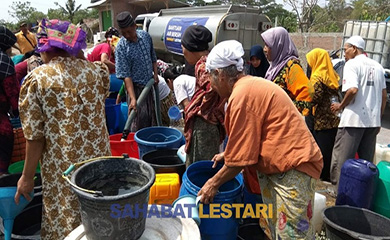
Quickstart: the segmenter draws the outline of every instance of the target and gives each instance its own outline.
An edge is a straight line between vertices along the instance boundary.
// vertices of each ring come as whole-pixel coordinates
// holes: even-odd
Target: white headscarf
[[[231,65],[235,65],[238,71],[242,71],[244,62],[242,58],[245,52],[244,51],[241,43],[235,40],[229,40],[218,43],[216,46],[215,45],[209,54],[207,58],[206,65],[206,70],[209,71],[220,68],[223,68]]]

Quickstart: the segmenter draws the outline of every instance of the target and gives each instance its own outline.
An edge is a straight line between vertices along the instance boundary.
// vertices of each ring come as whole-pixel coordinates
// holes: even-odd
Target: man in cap
[[[212,87],[222,98],[229,98],[225,119],[225,125],[229,139],[224,155],[224,165],[213,177],[209,179],[198,193],[203,203],[210,203],[217,193],[218,188],[241,172],[243,168],[257,171],[263,202],[272,208],[272,217],[267,221],[261,217],[260,225],[270,239],[313,239],[315,233],[312,223],[312,218],[315,184],[320,175],[323,164],[321,153],[306,125],[304,120],[285,91],[277,85],[267,80],[247,75],[243,71],[243,59],[244,51],[241,44],[234,40],[222,42],[215,46],[207,57],[206,68],[210,73]],[[222,159],[217,154],[212,160],[216,161],[213,166]]]
[[[19,49],[22,55],[23,54],[24,54],[33,50],[34,50],[37,44],[36,36],[28,30],[26,22],[22,22],[20,25],[20,32],[16,33],[15,35],[17,39],[17,44],[19,45]]]
[[[124,79],[126,89],[128,96],[128,100],[129,112],[133,109],[138,111],[136,117],[131,126],[131,131],[134,132],[142,128],[149,127],[156,124],[153,95],[152,91],[150,91],[144,103],[138,106],[136,102],[144,87],[152,77],[157,85],[158,79],[157,60],[153,45],[152,39],[148,33],[142,30],[137,30],[137,26],[133,18],[129,12],[125,11],[118,14],[116,18],[119,29],[123,37],[119,41],[117,45],[115,63],[117,78]]]
[[[386,85],[384,75],[384,70],[380,64],[369,58],[364,53],[365,41],[359,36],[351,36],[345,43],[343,48],[346,62],[344,67],[344,71],[342,83],[342,91],[346,93],[341,103],[333,103],[331,106],[332,111],[336,113],[343,110],[338,129],[332,154],[331,171],[331,181],[333,185],[338,185],[341,168],[346,160],[354,158],[357,151],[359,158],[367,160],[372,162],[375,152],[376,136],[379,132],[381,124],[381,117],[384,112],[386,101]]]

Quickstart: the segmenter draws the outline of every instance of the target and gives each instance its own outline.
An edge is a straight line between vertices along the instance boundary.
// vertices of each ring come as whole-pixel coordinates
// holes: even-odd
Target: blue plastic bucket
[[[117,78],[115,72],[114,74],[110,74],[110,92],[119,92],[119,91],[121,87],[124,82],[124,81]]]
[[[119,123],[121,115],[120,109],[120,105],[115,103],[116,100],[115,99],[107,98],[105,102],[106,120],[108,130],[110,135],[114,134],[119,132],[118,127],[119,129]]]
[[[192,164],[188,167],[182,178],[182,183],[179,196],[190,195],[197,196],[197,194],[206,181],[216,174],[223,165],[219,165],[215,168],[212,168],[213,162],[211,161],[200,161]],[[239,220],[234,217],[235,213],[234,209],[231,209],[233,214],[231,218],[202,218],[199,228],[202,236],[202,240],[236,240],[238,232]],[[242,197],[243,178],[241,174],[238,174],[234,179],[229,181],[221,186],[218,193],[214,198],[213,203],[227,203],[229,204],[242,202],[241,195]],[[209,205],[203,205],[203,215],[209,215]]]
[[[378,178],[379,173],[377,167],[372,163],[362,159],[349,159],[342,165],[341,172],[339,182],[338,192],[336,200],[336,205],[346,205],[368,209],[372,209],[373,199]]]
[[[177,121],[181,119],[182,117],[180,110],[177,106],[171,106],[168,111],[168,115],[171,120]]]
[[[118,130],[119,132],[123,132],[124,128],[125,125],[128,117],[128,106],[127,102],[122,102],[120,105],[120,113],[121,111],[119,118],[119,125]]]
[[[148,127],[137,131],[135,134],[134,139],[137,142],[139,150],[139,156],[142,160],[142,156],[148,152],[160,149],[167,149],[178,148],[182,145],[183,135],[179,130],[173,128],[165,127]]]

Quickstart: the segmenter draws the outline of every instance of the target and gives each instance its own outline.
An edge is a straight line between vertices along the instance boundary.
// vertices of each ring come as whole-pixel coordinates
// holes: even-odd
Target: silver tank
[[[168,62],[172,62],[177,61],[183,63],[184,61],[180,43],[182,35],[187,27],[194,24],[203,25],[209,29],[212,33],[213,39],[209,46],[210,49],[219,42],[226,40],[236,40],[242,43],[245,51],[245,59],[249,60],[249,53],[251,46],[258,44],[265,46],[260,35],[262,32],[272,27],[270,20],[266,15],[260,13],[260,9],[250,8],[245,6],[229,5],[220,6],[216,5],[214,6],[192,7],[182,8],[164,9],[159,12],[158,16],[153,19],[149,26],[148,31],[152,38],[157,57]]]

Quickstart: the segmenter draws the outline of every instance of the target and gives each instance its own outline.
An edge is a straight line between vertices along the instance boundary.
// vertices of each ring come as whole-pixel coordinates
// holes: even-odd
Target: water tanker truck
[[[167,9],[162,9],[159,13],[151,14],[144,14],[137,16],[136,23],[139,27],[147,31],[152,38],[155,50],[158,58],[170,63],[184,63],[184,59],[181,46],[181,38],[187,27],[193,25],[202,25],[208,28],[212,32],[213,40],[209,45],[210,49],[219,42],[226,40],[236,40],[242,43],[245,51],[245,59],[249,61],[249,51],[252,46],[258,44],[265,46],[260,36],[262,32],[272,27],[270,19],[257,8],[253,8],[245,6],[231,5],[212,5],[214,6],[191,7]]]

